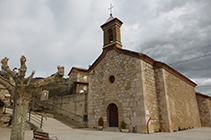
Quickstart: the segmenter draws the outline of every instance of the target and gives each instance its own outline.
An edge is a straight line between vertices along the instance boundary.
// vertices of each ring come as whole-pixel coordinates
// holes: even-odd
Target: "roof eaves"
[[[72,67],[72,68],[68,74],[69,77],[71,73],[75,70],[80,72],[84,72],[88,73],[88,69],[85,69],[76,67]]]
[[[196,92],[196,95],[203,96],[203,97],[211,99],[211,96],[206,95],[198,92]]]

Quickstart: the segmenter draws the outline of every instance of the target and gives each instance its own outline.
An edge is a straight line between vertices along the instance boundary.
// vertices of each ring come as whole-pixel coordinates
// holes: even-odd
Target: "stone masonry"
[[[197,108],[197,104],[195,92],[195,87],[194,87],[187,83],[182,80],[181,79],[166,71],[165,70],[164,74],[166,85],[165,83],[166,89],[166,94],[167,104],[168,104],[167,108],[169,112],[170,124],[169,123],[170,131],[176,131],[179,129],[186,129],[196,127],[200,127],[201,125],[200,123],[199,112]]]
[[[135,123],[141,127],[145,120],[145,116],[143,100],[143,95],[141,81],[141,74],[137,74],[137,71],[141,71],[140,60],[132,57],[126,56],[122,54],[118,54],[114,50],[110,50],[106,55],[102,61],[95,67],[94,71],[90,72],[89,89],[88,113],[89,121],[89,127],[93,127],[97,126],[98,119],[102,116],[104,118],[105,126],[109,127],[108,126],[107,109],[108,105],[112,103],[116,104],[119,110],[119,115],[118,122],[120,126],[121,120],[127,120],[129,126]],[[110,75],[114,75],[115,79],[115,83],[111,84],[108,79]]]
[[[87,92],[86,93],[80,94],[74,94],[61,97],[53,99],[45,100],[41,102],[43,107],[54,111],[58,113],[68,117],[73,121],[77,122],[78,123],[82,125],[80,126],[87,127]]]
[[[68,90],[69,94],[82,93],[87,92],[88,90],[88,73],[86,69],[77,68],[73,67],[69,73],[68,76],[69,74],[68,86]]]
[[[181,129],[186,129],[200,126],[199,110],[192,108],[197,108],[197,104],[195,92],[195,88],[196,84],[167,65],[161,62],[156,61],[149,57],[143,54],[122,49],[121,41],[120,28],[123,23],[119,19],[113,18],[111,14],[109,18],[101,27],[103,30],[104,36],[103,40],[104,40],[103,52],[91,66],[88,70],[89,74],[89,85],[88,108],[89,127],[94,127],[98,126],[98,121],[101,116],[104,120],[104,127],[114,127],[111,123],[118,122],[118,125],[114,125],[118,128],[123,120],[126,122],[128,128],[132,131],[132,127],[135,127],[137,132],[142,133],[150,132],[150,133],[162,131],[169,132],[177,131]],[[111,110],[109,107],[115,105],[117,109]],[[112,36],[116,37],[114,39],[110,38]],[[118,118],[118,120],[112,119],[113,118]],[[114,112],[118,112],[116,116]]]
[[[197,104],[195,94],[195,88],[191,85],[165,70],[161,68],[156,67],[149,63],[135,57],[118,52],[114,49],[108,49],[103,57],[90,73],[89,82],[88,114],[89,120],[89,127],[96,127],[98,120],[101,116],[104,117],[105,127],[109,127],[108,118],[108,108],[109,104],[114,104],[117,106],[119,113],[118,119],[119,127],[122,120],[126,122],[129,129],[132,131],[132,126],[136,126],[137,132],[143,133],[147,133],[147,121],[151,118],[149,125],[149,130],[152,134],[153,132],[166,131],[170,132],[177,131],[179,128],[184,129],[200,126],[199,114],[198,110],[193,110],[190,108],[197,108]],[[115,83],[110,83],[109,78],[112,74],[115,78]]]
[[[84,124],[87,124],[89,128],[96,128],[99,126],[98,121],[101,116],[104,122],[104,128],[111,127],[115,127],[120,128],[122,120],[126,123],[128,129],[131,133],[134,129],[138,133],[172,132],[184,129],[190,129],[194,127],[207,126],[211,126],[211,99],[203,96],[199,96],[195,94],[195,90],[196,84],[175,70],[164,63],[156,61],[144,54],[122,49],[120,29],[123,23],[117,18],[113,18],[112,13],[109,18],[101,27],[103,31],[103,51],[101,54],[88,69],[77,68],[73,67],[69,73],[69,93],[70,95],[56,99],[46,101],[50,108]]]
[[[44,106],[44,108],[48,108],[56,112],[68,117],[74,121],[80,124],[84,127],[87,127],[87,110],[88,104],[87,106],[88,90],[88,73],[86,69],[77,68],[73,67],[68,75],[69,75],[68,84],[68,91],[70,95],[65,96],[57,98],[53,98],[46,101],[42,101],[42,106]]]
[[[204,127],[211,127],[211,97],[210,97],[206,95],[204,95],[200,93],[196,93],[196,97],[198,104],[199,111],[200,115],[201,125]]]

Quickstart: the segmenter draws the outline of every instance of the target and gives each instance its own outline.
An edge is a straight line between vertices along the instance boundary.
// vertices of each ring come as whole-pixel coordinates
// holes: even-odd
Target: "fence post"
[[[40,128],[42,129],[43,117],[42,115],[41,120]]]
[[[31,110],[29,110],[29,121],[30,123],[31,114]]]
[[[6,104],[4,107],[4,112],[6,112]]]

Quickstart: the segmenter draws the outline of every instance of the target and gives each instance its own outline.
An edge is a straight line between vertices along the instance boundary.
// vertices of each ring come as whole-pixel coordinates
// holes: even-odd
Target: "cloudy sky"
[[[110,12],[108,9],[111,2],[114,6],[113,11],[113,16],[119,18],[124,23],[121,29],[123,48],[134,51],[144,53],[156,60],[161,61],[169,65],[198,84],[197,91],[211,95],[211,7],[211,0],[118,0],[48,0],[0,0],[0,58],[9,57],[9,65],[11,69],[19,66],[19,60],[21,55],[25,55],[27,59],[28,75],[34,70],[36,71],[35,77],[45,77],[57,71],[57,66],[61,65],[65,66],[65,71],[66,77],[72,66],[86,68],[95,61],[102,51],[103,39],[102,31],[100,27],[109,17]]]

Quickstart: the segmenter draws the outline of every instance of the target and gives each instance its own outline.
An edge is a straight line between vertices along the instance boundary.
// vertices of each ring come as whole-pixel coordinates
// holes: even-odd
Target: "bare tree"
[[[25,130],[26,115],[28,110],[28,106],[31,98],[32,96],[33,90],[40,87],[45,86],[51,83],[58,81],[62,81],[63,79],[64,71],[64,67],[62,67],[58,66],[58,72],[54,74],[49,77],[36,81],[32,81],[33,76],[36,72],[34,70],[31,75],[29,77],[25,78],[25,74],[27,69],[26,64],[25,66],[26,59],[23,55],[20,60],[21,66],[18,72],[14,71],[12,71],[9,67],[7,63],[9,59],[5,57],[5,58],[1,60],[1,66],[4,71],[8,74],[9,74],[9,79],[0,76],[0,84],[1,84],[8,90],[12,97],[14,102],[13,114],[12,121],[12,127],[10,140],[24,140]]]

